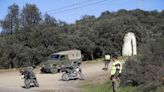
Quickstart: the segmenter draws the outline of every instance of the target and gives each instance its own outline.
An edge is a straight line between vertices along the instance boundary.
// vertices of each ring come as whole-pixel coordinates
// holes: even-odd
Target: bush
[[[103,84],[88,84],[84,86],[83,87],[82,92],[113,92],[112,87],[112,85],[111,81],[109,81]],[[137,87],[133,87],[127,86],[128,87],[120,88],[120,91],[118,92],[138,92],[138,91]]]
[[[158,41],[149,42],[148,44],[143,47],[141,51],[142,51],[140,56],[132,57],[131,57],[127,60],[125,64],[125,68],[123,70],[121,80],[121,85],[124,86],[128,85],[135,86],[141,86],[138,88],[144,92],[148,92],[156,89],[164,84],[164,79],[163,81],[164,75],[164,56],[164,39],[158,39]]]

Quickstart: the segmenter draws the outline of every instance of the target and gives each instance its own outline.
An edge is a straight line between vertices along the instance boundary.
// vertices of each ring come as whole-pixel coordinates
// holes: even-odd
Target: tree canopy
[[[3,30],[0,36],[0,56],[1,68],[9,68],[25,66],[34,64],[37,65],[41,62],[45,61],[48,55],[55,52],[65,50],[73,49],[77,49],[81,50],[84,57],[83,60],[87,60],[94,59],[101,57],[107,52],[111,53],[116,52],[121,55],[121,51],[123,42],[124,35],[128,32],[134,32],[137,38],[137,46],[140,48],[144,44],[148,43],[148,40],[154,40],[158,38],[163,37],[164,33],[164,11],[160,12],[156,11],[145,11],[137,9],[135,10],[120,10],[116,12],[105,11],[98,17],[85,15],[79,20],[72,24],[69,24],[63,21],[59,20],[58,21],[53,17],[47,14],[42,14],[37,6],[33,4],[26,4],[21,11],[18,5],[14,4],[8,7],[8,14],[3,18],[5,19],[0,20],[0,24]]]

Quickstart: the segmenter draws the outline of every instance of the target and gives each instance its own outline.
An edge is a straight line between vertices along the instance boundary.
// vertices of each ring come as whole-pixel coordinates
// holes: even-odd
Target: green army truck
[[[57,73],[63,71],[65,67],[67,67],[71,65],[71,63],[76,61],[77,63],[77,61],[80,62],[82,61],[81,51],[79,50],[69,50],[67,51],[63,51],[51,54],[50,56],[49,54],[48,60],[42,63],[41,62],[41,67],[40,69],[41,73],[50,73],[54,74],[52,73]]]

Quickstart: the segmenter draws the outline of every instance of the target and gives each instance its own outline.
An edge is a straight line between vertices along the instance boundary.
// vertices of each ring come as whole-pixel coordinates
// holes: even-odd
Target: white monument
[[[124,42],[122,50],[122,56],[130,56],[137,55],[137,47],[135,34],[131,32],[129,32],[125,35],[124,40]]]

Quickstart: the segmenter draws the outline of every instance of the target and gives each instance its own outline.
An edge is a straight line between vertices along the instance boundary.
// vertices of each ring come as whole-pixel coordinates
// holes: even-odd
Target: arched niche
[[[137,55],[137,47],[135,34],[131,32],[128,32],[124,37],[124,41],[122,51],[122,56],[130,56]]]

